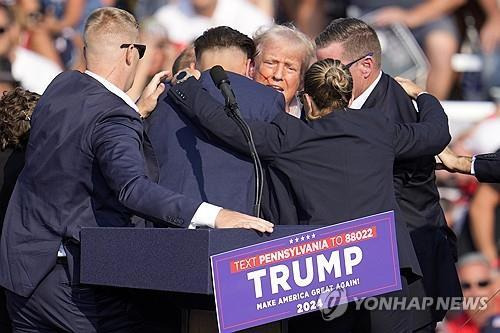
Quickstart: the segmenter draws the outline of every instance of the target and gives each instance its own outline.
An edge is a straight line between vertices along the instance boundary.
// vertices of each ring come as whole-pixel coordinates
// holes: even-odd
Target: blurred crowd
[[[377,29],[399,24],[407,28],[426,56],[428,63],[426,89],[440,99],[490,101],[497,104],[496,113],[476,124],[453,140],[452,147],[458,154],[471,155],[495,151],[500,148],[500,32],[500,9],[496,0],[469,1],[463,0],[373,0],[367,1],[351,0],[82,0],[0,0],[0,94],[20,86],[40,95],[56,75],[63,70],[84,68],[82,33],[85,20],[94,9],[104,6],[116,6],[134,13],[141,23],[142,38],[148,49],[139,66],[135,83],[129,95],[137,97],[153,74],[163,69],[180,69],[191,64],[193,57],[192,41],[208,28],[223,25],[229,26],[251,37],[262,27],[273,23],[292,23],[301,31],[313,39],[332,19],[349,15],[364,16],[370,14]],[[490,296],[499,289],[499,279],[495,269],[498,265],[498,250],[500,246],[500,185],[477,183],[474,177],[444,173],[438,173],[438,182],[447,221],[458,237],[459,261],[459,273],[465,296]],[[484,326],[490,316],[478,316],[473,313],[462,313],[454,315],[443,329],[450,332],[479,332],[478,327]],[[488,313],[499,313],[498,297],[489,304]],[[383,57],[391,57],[390,52],[386,52]]]

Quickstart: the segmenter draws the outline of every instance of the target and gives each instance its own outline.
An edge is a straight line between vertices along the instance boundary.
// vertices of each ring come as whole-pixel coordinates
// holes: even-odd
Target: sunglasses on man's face
[[[8,27],[0,27],[0,35],[4,34],[8,29],[6,28]]]
[[[146,49],[146,45],[142,44],[123,44],[119,47],[122,48],[127,48],[131,46],[131,45],[138,50],[139,55],[139,59],[142,59],[145,53]]]
[[[469,289],[474,285],[479,288],[484,288],[490,285],[491,281],[489,280],[481,280],[476,283],[467,282],[465,281],[461,283],[461,286],[463,290],[467,290]]]
[[[345,65],[346,68],[349,68],[357,62],[367,57],[372,57],[374,53],[372,52],[370,52],[361,57]]]

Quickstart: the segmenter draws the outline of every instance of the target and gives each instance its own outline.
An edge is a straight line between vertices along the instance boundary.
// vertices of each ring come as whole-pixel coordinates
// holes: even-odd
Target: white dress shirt
[[[380,71],[379,74],[376,79],[361,95],[354,99],[349,107],[349,108],[354,109],[361,109],[364,104],[380,80],[382,75],[382,71]]]

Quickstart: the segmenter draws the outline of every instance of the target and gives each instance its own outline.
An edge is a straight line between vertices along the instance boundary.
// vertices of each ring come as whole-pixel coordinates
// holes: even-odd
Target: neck
[[[115,67],[107,66],[94,66],[88,65],[86,69],[102,77],[123,91],[126,91],[126,87],[127,81],[123,74],[122,76],[122,71],[117,70]],[[114,68],[110,71],[109,68]]]
[[[372,72],[370,76],[364,81],[363,80],[363,85],[358,91],[353,94],[353,99],[357,98],[367,90],[375,81],[379,75],[381,71],[380,69],[377,70]]]

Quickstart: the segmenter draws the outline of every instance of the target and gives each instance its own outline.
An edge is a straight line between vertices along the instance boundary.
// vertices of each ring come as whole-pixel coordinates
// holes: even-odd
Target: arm
[[[109,112],[105,118],[97,124],[92,135],[92,147],[99,167],[108,185],[117,196],[120,203],[137,214],[155,222],[184,228],[200,226],[207,226],[219,228],[238,228],[253,229],[263,232],[273,232],[273,224],[259,218],[221,208],[202,202],[190,199],[185,196],[169,190],[151,181],[145,174],[144,160],[141,149],[142,141],[142,124],[138,117],[127,116],[117,110]]]
[[[411,124],[394,124],[395,129],[394,134],[394,146],[396,157],[402,159],[430,155],[438,155],[447,145],[451,139],[449,132],[448,119],[441,105],[437,99],[431,95],[424,93],[417,96],[417,104],[420,111],[420,122]]]
[[[205,129],[205,133],[220,140],[226,145],[244,154],[249,154],[247,143],[240,129],[233,120],[227,116],[223,105],[218,102],[207,92],[203,89],[201,84],[195,78],[190,78],[181,84],[178,84],[169,90],[168,94],[180,110],[201,128]],[[286,134],[279,126],[260,121],[247,121],[248,124],[253,134],[253,137],[258,154],[264,159],[270,160],[279,154],[282,149]],[[289,117],[284,112],[275,118]]]
[[[496,46],[500,41],[500,8],[498,7],[497,0],[480,0],[480,4],[483,10],[486,15],[486,20],[480,32],[481,45],[485,53],[489,53],[493,52]]]
[[[465,3],[465,0],[450,0],[446,1],[438,0],[427,0],[412,8],[406,9],[395,6],[386,7],[379,10],[375,18],[375,25],[384,26],[396,23],[401,23],[411,28],[415,28],[437,19],[443,16],[451,13]]]
[[[143,156],[141,150],[142,139],[141,134],[142,125],[139,119],[125,116],[111,111],[110,115],[96,125],[92,137],[92,146],[100,169],[108,185],[117,196],[120,203],[135,212],[154,221],[162,221],[182,227],[188,227],[195,212],[201,203],[187,198],[164,188],[148,179],[145,173]]]
[[[480,182],[491,182],[500,183],[500,156],[499,152],[492,154],[487,154],[479,155],[475,156],[475,160],[473,163],[474,169],[474,173]]]
[[[500,200],[499,192],[489,185],[484,184],[479,187],[471,203],[470,210],[470,225],[472,237],[477,248],[492,262],[496,262],[497,256],[497,250],[495,242],[494,222],[495,220],[495,209]]]

